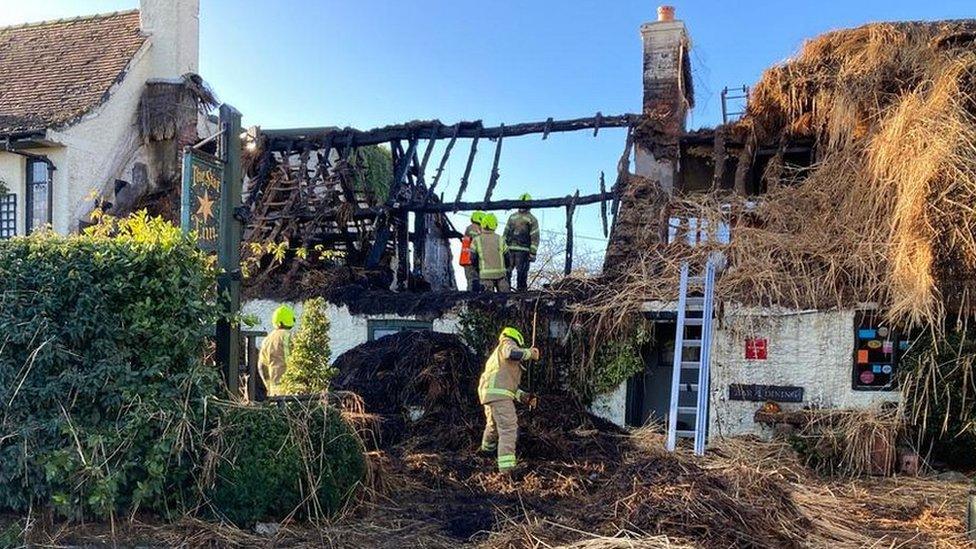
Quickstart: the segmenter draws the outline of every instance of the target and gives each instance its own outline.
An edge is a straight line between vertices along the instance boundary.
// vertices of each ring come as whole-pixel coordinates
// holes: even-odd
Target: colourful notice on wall
[[[857,351],[857,364],[869,364],[869,354],[867,350],[862,349]]]

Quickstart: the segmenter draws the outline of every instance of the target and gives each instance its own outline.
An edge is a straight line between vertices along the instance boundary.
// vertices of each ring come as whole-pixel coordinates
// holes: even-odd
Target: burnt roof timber
[[[393,211],[401,211],[431,213],[442,213],[479,210],[487,211],[508,210],[523,208],[534,209],[564,207],[574,204],[578,206],[610,201],[615,197],[615,192],[603,192],[587,195],[570,195],[563,197],[536,199],[525,201],[516,199],[480,202],[419,203],[415,202],[396,203],[389,209]],[[266,221],[291,218],[308,219],[327,219],[339,217],[357,219],[372,219],[387,209],[382,206],[358,208],[351,212],[341,212],[338,207],[321,211],[313,211],[271,214],[262,218]]]
[[[447,125],[438,120],[422,121],[382,127],[364,131],[349,127],[341,129],[330,128],[312,129],[307,128],[291,129],[262,130],[262,135],[266,137],[268,149],[278,152],[290,151],[308,144],[318,149],[329,143],[348,143],[354,147],[386,143],[399,139],[445,139],[454,137],[456,125],[458,138],[481,138],[496,139],[501,136],[510,137],[536,134],[577,131],[587,129],[612,128],[626,128],[637,124],[642,117],[636,113],[610,116],[598,116],[565,120],[543,121],[491,127],[482,127],[482,121],[468,121]]]

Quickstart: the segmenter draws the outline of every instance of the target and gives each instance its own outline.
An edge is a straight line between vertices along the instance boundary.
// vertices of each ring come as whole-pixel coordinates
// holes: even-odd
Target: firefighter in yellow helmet
[[[481,232],[474,238],[471,249],[472,263],[477,266],[479,283],[481,287],[489,291],[506,292],[510,290],[504,258],[506,249],[504,241],[495,232],[498,222],[494,214],[489,213],[482,216]]]
[[[512,327],[507,327],[502,330],[496,347],[489,356],[478,384],[479,401],[483,405],[486,421],[481,447],[481,452],[496,452],[499,472],[510,472],[516,465],[516,449],[518,425],[514,402],[516,400],[531,407],[536,405],[537,397],[530,393],[524,392],[519,388],[522,372],[522,362],[539,359],[540,353],[536,347],[524,348],[524,339],[520,331]]]
[[[479,282],[477,264],[472,261],[472,256],[471,247],[475,238],[481,233],[481,224],[485,213],[480,211],[476,211],[471,214],[471,222],[466,229],[462,238],[462,243],[459,261],[464,270],[468,291],[478,291]]]
[[[508,218],[504,232],[504,239],[507,250],[507,265],[509,270],[507,275],[510,281],[512,269],[516,274],[516,290],[521,292],[527,289],[529,266],[535,260],[540,240],[540,228],[539,223],[528,207],[522,207]],[[531,196],[527,193],[523,193],[518,199],[523,202],[531,201]]]
[[[259,374],[267,390],[267,396],[277,396],[282,395],[280,381],[287,367],[288,357],[290,350],[290,331],[295,325],[295,314],[292,308],[286,305],[282,305],[275,310],[272,317],[274,328],[263,340],[260,348],[258,366]]]

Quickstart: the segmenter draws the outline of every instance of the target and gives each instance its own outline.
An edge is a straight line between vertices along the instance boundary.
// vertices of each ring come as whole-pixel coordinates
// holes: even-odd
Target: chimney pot
[[[662,5],[657,8],[657,20],[661,22],[675,21],[675,7],[668,5]]]

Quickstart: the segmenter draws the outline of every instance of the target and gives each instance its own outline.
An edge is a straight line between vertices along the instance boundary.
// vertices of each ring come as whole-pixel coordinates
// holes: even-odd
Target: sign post
[[[216,252],[218,269],[217,282],[217,303],[219,315],[216,327],[216,362],[222,373],[231,397],[237,397],[239,392],[240,329],[237,319],[240,308],[240,290],[242,277],[240,263],[240,248],[243,226],[242,220],[241,121],[241,113],[225,103],[219,109],[219,128],[218,155],[214,156],[192,148],[187,148],[184,155],[181,209],[181,224],[183,231],[196,231],[199,246],[203,251]]]

